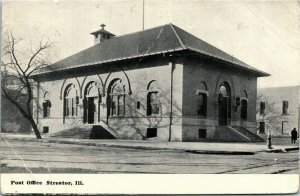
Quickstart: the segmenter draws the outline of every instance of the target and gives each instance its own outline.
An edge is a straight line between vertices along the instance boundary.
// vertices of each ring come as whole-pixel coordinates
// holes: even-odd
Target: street
[[[299,164],[299,151],[292,151],[285,153],[276,153],[260,152],[253,155],[229,155],[197,154],[176,150],[153,150],[95,146],[41,142],[35,141],[23,141],[11,139],[1,139],[1,173],[103,173],[160,173],[164,174],[169,173],[177,174],[181,173],[186,174],[230,174],[234,173],[243,174],[298,174]]]

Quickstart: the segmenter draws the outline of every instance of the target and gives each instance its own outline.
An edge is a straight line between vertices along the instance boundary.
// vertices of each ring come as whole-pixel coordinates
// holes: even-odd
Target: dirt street
[[[298,174],[299,164],[299,151],[293,151],[285,153],[272,153],[262,152],[252,155],[224,155],[196,154],[175,150],[153,150],[92,146],[68,144],[50,143],[46,143],[34,141],[19,141],[11,139],[12,140],[1,140],[1,172],[4,173],[18,172],[23,173],[29,172],[36,173],[175,173],[187,173],[201,174],[212,173],[216,174],[227,173],[267,174],[278,173],[287,173]]]

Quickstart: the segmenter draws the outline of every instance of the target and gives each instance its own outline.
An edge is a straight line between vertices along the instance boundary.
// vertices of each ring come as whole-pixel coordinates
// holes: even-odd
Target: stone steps
[[[60,131],[55,133],[49,134],[48,137],[53,138],[66,138],[85,139],[115,139],[119,138],[118,133],[115,131],[104,122],[99,123],[101,124],[93,125],[87,124],[79,125],[75,125],[69,128]]]
[[[89,137],[92,127],[91,125],[76,125],[78,126],[73,126],[67,129],[64,129],[58,132],[54,133],[48,135],[48,137],[61,138],[68,138],[85,139],[89,139]]]
[[[263,138],[247,129],[243,127],[235,126],[233,127],[231,127],[240,133],[244,135],[249,138],[251,142],[264,142],[265,140]]]
[[[216,129],[215,133],[212,139],[216,141],[225,142],[250,142],[250,139],[237,131],[231,127],[229,126],[217,126]]]

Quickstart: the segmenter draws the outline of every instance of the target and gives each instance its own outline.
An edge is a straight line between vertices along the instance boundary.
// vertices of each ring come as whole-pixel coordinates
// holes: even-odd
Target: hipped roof
[[[34,75],[37,75],[54,72],[87,66],[94,65],[100,66],[105,63],[113,62],[159,54],[180,51],[192,51],[226,63],[224,65],[228,66],[232,65],[250,72],[254,73],[258,76],[269,76],[269,74],[259,70],[241,61],[200,39],[178,27],[172,24],[168,24],[161,26],[133,33],[125,35],[117,36],[102,42],[59,61],[42,69]]]

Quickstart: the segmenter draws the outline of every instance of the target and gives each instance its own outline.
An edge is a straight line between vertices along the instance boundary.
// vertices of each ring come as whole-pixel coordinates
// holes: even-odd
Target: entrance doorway
[[[95,82],[90,82],[87,86],[85,90],[84,105],[84,122],[88,124],[95,124],[99,122],[100,110],[100,104],[101,98],[100,94]]]
[[[223,82],[220,86],[219,92],[218,107],[219,112],[218,110],[219,125],[223,126],[228,125],[228,120],[230,119],[231,115],[231,94],[230,87],[227,82]]]
[[[98,110],[99,112],[98,105],[98,98],[96,97],[88,97],[87,100],[87,123],[89,124],[93,124],[97,122],[98,122]]]

